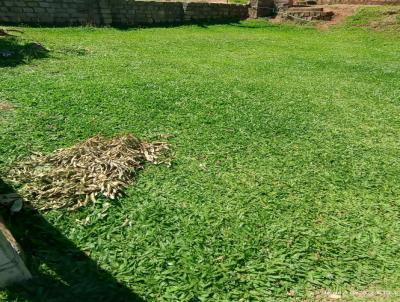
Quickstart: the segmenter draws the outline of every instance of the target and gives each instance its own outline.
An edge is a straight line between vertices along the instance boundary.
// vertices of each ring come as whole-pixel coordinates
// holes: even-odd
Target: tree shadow
[[[30,43],[26,43],[17,37],[9,36],[11,37],[4,37],[0,38],[0,68],[7,67],[14,67],[18,65],[26,63],[33,59],[47,58],[49,54],[48,51],[39,44],[34,42]]]
[[[33,279],[21,284],[13,286],[7,289],[8,298],[13,301],[48,302],[93,301],[100,302],[116,301],[127,302],[133,301],[144,302],[142,298],[120,283],[109,273],[100,268],[97,263],[80,250],[58,230],[48,222],[35,210],[25,209],[19,213],[5,218],[8,226],[26,254],[28,268],[33,275]],[[8,185],[0,178],[0,194],[9,193],[15,193],[12,187]],[[41,268],[46,267],[46,274]]]

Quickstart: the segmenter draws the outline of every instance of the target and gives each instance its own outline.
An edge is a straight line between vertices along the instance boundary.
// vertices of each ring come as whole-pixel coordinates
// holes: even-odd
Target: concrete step
[[[319,7],[307,7],[293,6],[288,8],[288,11],[293,12],[304,12],[319,11],[319,12],[323,11],[323,8]]]
[[[283,11],[279,13],[280,17],[290,20],[299,20],[301,19],[309,21],[316,20],[322,20],[327,21],[331,20],[334,13],[330,11],[325,12],[323,11],[294,11],[286,10],[288,11]]]

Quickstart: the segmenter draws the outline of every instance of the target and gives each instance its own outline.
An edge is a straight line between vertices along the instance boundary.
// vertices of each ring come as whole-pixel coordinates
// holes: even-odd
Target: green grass
[[[39,41],[52,50],[49,57],[0,69],[0,100],[11,102],[17,109],[0,112],[0,166],[4,171],[17,158],[35,151],[49,152],[98,134],[110,136],[123,132],[130,132],[147,139],[169,133],[175,156],[173,167],[148,166],[129,190],[126,197],[106,208],[101,202],[76,212],[58,211],[43,213],[44,218],[11,218],[11,224],[24,245],[30,247],[30,266],[37,277],[33,284],[2,292],[4,301],[73,301],[71,297],[85,301],[98,301],[92,294],[115,280],[147,301],[286,301],[290,290],[302,299],[321,289],[335,291],[373,287],[399,295],[400,265],[400,139],[400,39],[397,33],[380,33],[362,29],[342,28],[325,31],[304,27],[271,25],[263,22],[243,22],[239,24],[126,30],[83,28],[24,28],[24,39]],[[70,252],[74,247],[90,255],[91,260],[74,260]],[[95,262],[108,274],[107,282],[96,282]],[[64,242],[49,239],[65,235]]]
[[[230,0],[229,3],[240,4],[247,4],[250,2],[247,0]]]

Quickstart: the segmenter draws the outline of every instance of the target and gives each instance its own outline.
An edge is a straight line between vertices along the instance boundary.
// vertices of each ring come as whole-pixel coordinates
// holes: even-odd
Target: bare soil
[[[321,7],[326,11],[330,11],[334,12],[334,15],[330,21],[325,21],[318,23],[318,28],[325,29],[330,27],[331,26],[336,25],[341,23],[348,17],[355,14],[355,12],[363,5],[347,5],[344,4],[340,5],[320,5],[316,7]]]
[[[356,5],[340,4],[335,5],[313,5],[312,8],[323,8],[323,10],[327,12],[331,10],[334,14],[330,21],[318,21],[316,26],[321,29],[326,29],[332,26],[343,23],[346,18],[355,14],[357,10],[365,5]],[[277,23],[288,22],[288,21],[278,16],[270,21]]]

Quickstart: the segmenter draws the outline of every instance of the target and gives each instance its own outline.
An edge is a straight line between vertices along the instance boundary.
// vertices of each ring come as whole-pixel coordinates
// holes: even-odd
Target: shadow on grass
[[[13,234],[24,250],[27,258],[27,265],[33,276],[33,280],[11,287],[7,289],[8,298],[13,301],[48,302],[94,301],[99,302],[118,301],[131,302],[144,300],[116,280],[107,272],[103,270],[91,259],[68,239],[62,235],[60,231],[46,221],[36,210],[25,210],[11,217],[6,218],[7,223]],[[0,193],[14,193],[13,189],[0,179]],[[45,266],[48,273],[44,273],[40,268]]]
[[[259,29],[275,27],[279,27],[279,24],[270,22],[270,19],[272,19],[272,17],[268,17],[270,18],[257,19],[249,21],[239,22],[233,22],[229,23],[230,26],[243,28],[250,29]]]
[[[2,37],[0,40],[0,68],[5,67],[14,67],[18,65],[26,63],[33,59],[37,59],[44,58],[48,57],[48,51],[40,47],[40,45],[35,43],[22,43],[21,40],[15,37]]]
[[[198,21],[189,21],[170,23],[161,23],[149,24],[130,26],[116,23],[112,25],[112,28],[122,31],[131,31],[140,29],[153,28],[175,28],[187,26],[197,26],[201,28],[207,28],[213,25],[220,25],[239,24],[244,20],[236,18],[231,18],[223,21],[214,21],[210,20]]]

